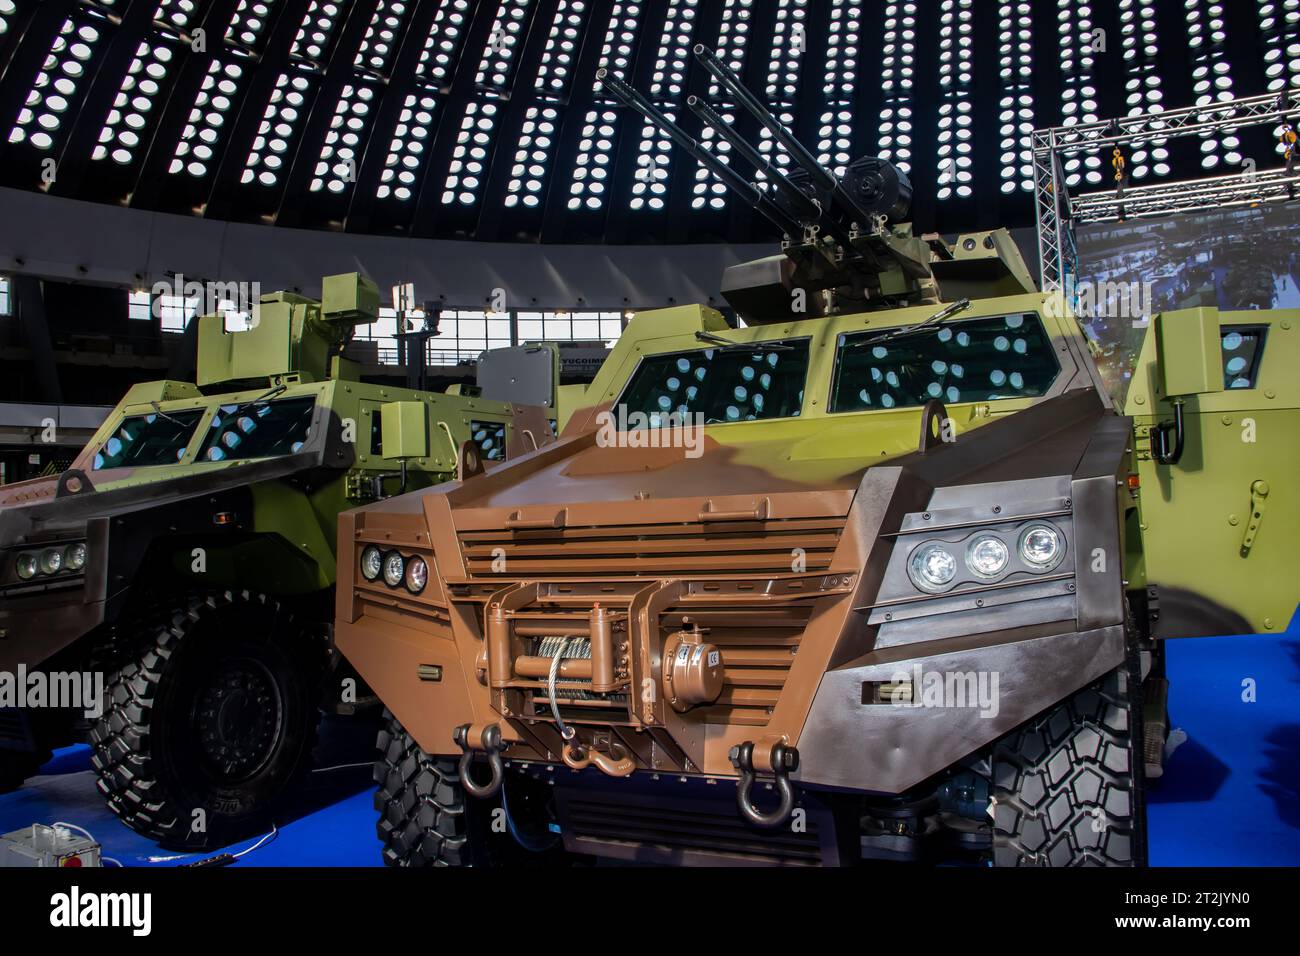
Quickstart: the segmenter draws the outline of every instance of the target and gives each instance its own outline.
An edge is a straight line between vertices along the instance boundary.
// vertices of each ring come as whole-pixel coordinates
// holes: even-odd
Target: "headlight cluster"
[[[360,567],[363,578],[372,582],[382,578],[389,587],[405,586],[407,590],[414,594],[421,594],[428,582],[428,567],[426,561],[418,556],[405,557],[396,551],[383,552],[377,545],[368,545],[363,549],[360,560]]]
[[[39,550],[22,552],[17,556],[15,567],[18,577],[23,580],[30,580],[38,576],[53,576],[63,571],[78,572],[84,569],[87,558],[87,547],[83,541],[65,546],[52,546]]]
[[[907,566],[909,576],[914,585],[925,592],[938,593],[948,590],[961,575],[963,564],[966,572],[964,577],[980,582],[993,582],[1015,570],[1046,574],[1060,565],[1065,553],[1065,537],[1055,525],[1042,521],[1029,524],[1018,530],[998,533],[978,532],[963,542],[932,541],[921,544],[913,551]]]

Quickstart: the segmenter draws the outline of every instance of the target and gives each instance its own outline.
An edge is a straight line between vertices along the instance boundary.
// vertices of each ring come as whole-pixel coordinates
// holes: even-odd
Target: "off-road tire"
[[[993,746],[992,763],[993,863],[998,866],[1143,866],[1146,862],[1142,760],[1141,696],[1132,660],[1012,732]]]
[[[474,862],[471,850],[470,825],[466,794],[459,781],[457,759],[429,756],[392,714],[385,709],[384,724],[376,741],[380,753],[375,765],[374,775],[378,786],[373,803],[380,816],[376,827],[385,864],[396,867],[469,866]]]
[[[0,793],[5,793],[18,789],[29,778],[35,775],[43,764],[53,755],[48,751],[36,753],[0,750]]]
[[[243,590],[196,596],[140,629],[117,669],[107,680],[104,714],[91,729],[92,764],[98,776],[98,787],[111,809],[127,826],[167,848],[199,851],[221,846],[269,830],[277,815],[298,791],[310,768],[320,714],[318,703],[327,650],[286,606],[264,595]],[[254,723],[253,741],[228,738],[225,733],[230,720]]]

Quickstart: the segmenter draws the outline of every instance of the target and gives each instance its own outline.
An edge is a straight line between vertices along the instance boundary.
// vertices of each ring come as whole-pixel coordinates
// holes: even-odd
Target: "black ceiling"
[[[912,125],[907,150],[915,190],[914,217],[919,228],[946,231],[1033,223],[1029,194],[1006,169],[1024,161],[1004,144],[1009,109],[1025,127],[1059,124],[1075,102],[1075,115],[1120,116],[1132,108],[1135,82],[1171,108],[1194,103],[1200,62],[1231,80],[1219,95],[1252,95],[1288,79],[1300,14],[1295,0],[484,0],[0,0],[0,184],[89,200],[231,220],[370,233],[512,241],[640,243],[761,240],[772,235],[770,227],[731,196],[716,209],[693,161],[672,150],[668,163],[646,174],[642,123],[594,92],[596,70],[608,65],[698,131],[683,103],[688,93],[710,94],[708,76],[686,52],[694,42],[720,48],[816,153],[823,137],[843,141],[829,153],[874,154],[900,121]],[[1217,146],[1226,170],[1244,154],[1273,163],[1272,144],[1265,134]],[[939,197],[947,150],[956,150],[971,195]],[[1169,151],[1169,176],[1197,175],[1204,155],[1194,141]],[[1110,176],[1107,156],[1093,158],[1094,181]],[[968,115],[968,126],[939,130],[944,116]],[[757,141],[757,123],[738,115],[736,127]]]

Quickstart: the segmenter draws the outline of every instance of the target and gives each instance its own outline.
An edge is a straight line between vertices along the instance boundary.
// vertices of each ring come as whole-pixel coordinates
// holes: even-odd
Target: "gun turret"
[[[746,180],[691,137],[644,96],[620,79],[603,68],[597,71],[596,78],[614,96],[626,105],[640,113],[650,122],[665,133],[679,146],[717,175],[725,184],[743,198],[781,230],[787,233],[798,229],[798,223],[768,198],[761,189]]]
[[[731,145],[743,160],[754,168],[775,190],[774,202],[781,210],[801,225],[804,235],[824,229],[843,245],[850,244],[852,237],[848,230],[835,220],[825,215],[825,199],[806,178],[802,182],[785,174],[774,166],[701,98],[693,95],[686,100],[688,106],[706,128],[710,128]]]
[[[320,301],[290,292],[276,292],[261,296],[254,311],[254,325],[244,331],[227,331],[223,313],[200,316],[198,332],[197,384],[201,387],[262,380],[275,384],[289,378],[308,382],[325,380],[331,375],[333,360],[341,354],[356,326],[373,323],[378,316],[379,294],[375,283],[356,272],[324,278]]]
[[[753,182],[690,135],[647,98],[604,69],[596,75],[611,95],[641,114],[783,232],[781,254],[729,267],[722,280],[722,294],[748,323],[764,323],[941,301],[940,288],[932,263],[954,259],[953,252],[940,238],[916,238],[906,220],[913,190],[906,174],[884,158],[867,156],[850,163],[841,179],[822,165],[761,102],[714,52],[699,44],[693,50],[699,63],[773,138],[790,157],[795,168],[782,171],[702,98],[691,95],[686,104],[704,128],[732,147],[732,157],[754,169]],[[1010,273],[1020,285],[1022,270],[994,266],[985,274],[1001,278]],[[1007,245],[981,243],[978,255],[995,258]],[[967,288],[972,274],[968,263],[960,271]]]
[[[861,204],[845,189],[837,177],[818,162],[815,158],[762,103],[715,53],[702,44],[694,46],[695,56],[708,72],[735,96],[738,103],[754,116],[789,154],[796,164],[804,170],[816,188],[823,190],[833,198],[836,204],[849,214],[857,225],[866,226],[874,212]]]

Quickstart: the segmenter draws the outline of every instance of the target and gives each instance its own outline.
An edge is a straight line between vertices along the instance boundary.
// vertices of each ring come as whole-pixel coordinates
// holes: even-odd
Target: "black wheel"
[[[380,815],[377,829],[385,864],[398,867],[467,866],[474,862],[471,846],[467,797],[458,779],[457,758],[430,757],[415,741],[398,720],[385,709],[384,726],[379,733],[377,744],[380,754],[375,766],[375,779],[379,786],[374,805]]]
[[[288,609],[262,594],[226,592],[193,598],[156,626],[143,629],[133,655],[108,679],[104,714],[90,732],[99,789],[116,815],[131,828],[169,848],[200,850],[224,845],[266,830],[309,771],[320,713],[318,706],[326,649]]]
[[[29,778],[35,775],[41,766],[51,758],[51,753],[47,751],[37,753],[0,750],[0,793],[7,793],[20,787]]]
[[[549,785],[526,778],[508,779],[497,797],[480,800],[468,796],[459,780],[459,757],[434,757],[425,752],[401,723],[385,708],[377,743],[380,754],[375,764],[377,828],[385,864],[396,867],[487,866],[537,867],[569,863],[558,837],[550,830],[554,817]]]
[[[1141,750],[1141,693],[1137,673],[1131,661],[1030,721],[995,744],[992,756],[993,863],[998,866],[1066,866],[1070,865],[1141,866],[1147,862]]]

